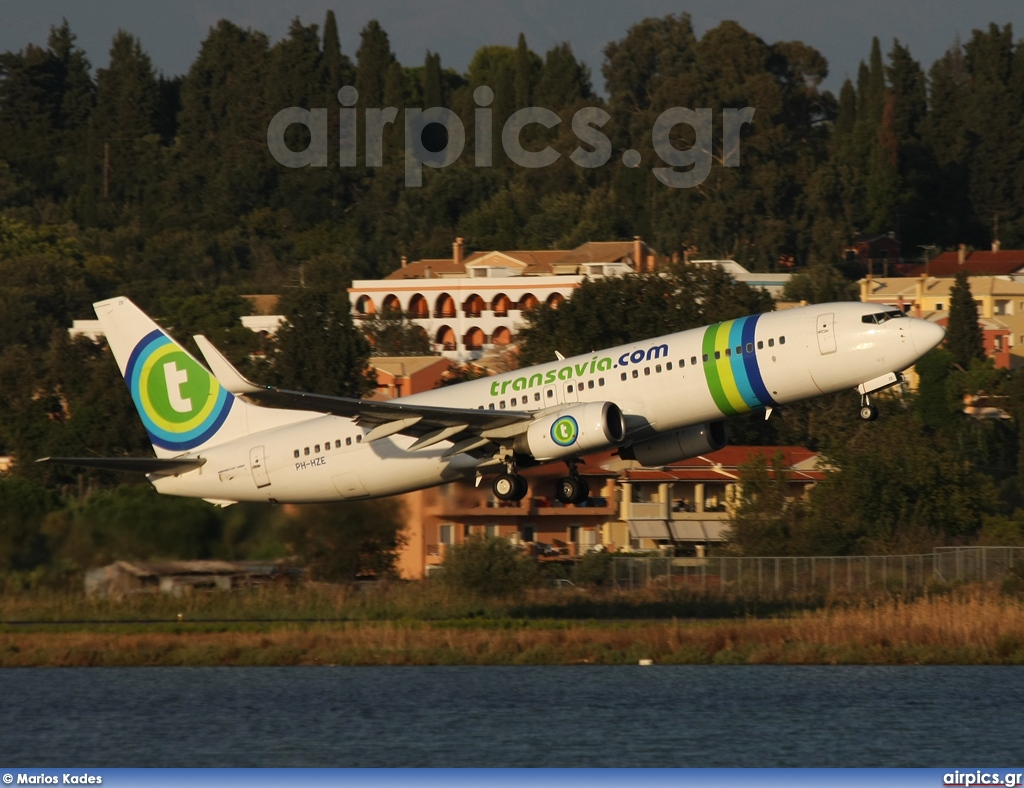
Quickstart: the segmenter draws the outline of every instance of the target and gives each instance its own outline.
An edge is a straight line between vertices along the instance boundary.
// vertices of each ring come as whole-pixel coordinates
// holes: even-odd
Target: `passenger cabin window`
[[[310,453],[310,448],[308,447],[304,447],[303,452],[305,456],[308,456]]]
[[[763,339],[762,341],[757,341],[757,346],[758,350],[759,350],[763,349],[764,345]]]
[[[784,345],[786,340],[785,341],[785,336],[780,336],[779,340],[779,344],[782,345]]]
[[[338,440],[335,440],[335,448],[341,448],[342,443],[340,439],[336,439]]]
[[[345,441],[346,445],[348,446],[352,445],[352,439],[351,437],[347,437]]]
[[[300,456],[300,452],[297,448],[295,451],[294,449],[294,456],[295,458],[299,458]]]
[[[747,343],[746,346],[746,352],[751,354],[754,350],[753,343]]]
[[[695,356],[691,357],[691,365],[696,365],[697,363],[697,358],[698,357]],[[707,361],[707,357],[705,356],[704,360]]]
[[[774,343],[774,338],[770,338],[768,341],[768,346],[770,347],[774,347],[775,341]]]

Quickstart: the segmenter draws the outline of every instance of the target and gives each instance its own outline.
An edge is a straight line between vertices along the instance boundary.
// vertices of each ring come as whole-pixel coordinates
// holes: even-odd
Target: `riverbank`
[[[0,627],[0,667],[49,666],[391,665],[537,665],[634,664],[649,658],[656,664],[1024,664],[1024,601],[980,589],[909,600],[892,599],[836,605],[761,618],[703,620],[681,618],[659,621],[487,618],[318,621],[213,621],[181,616],[184,620],[58,623],[54,621]]]

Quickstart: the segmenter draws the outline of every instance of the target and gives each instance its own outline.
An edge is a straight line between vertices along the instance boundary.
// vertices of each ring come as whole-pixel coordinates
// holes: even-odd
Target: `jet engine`
[[[551,461],[609,448],[621,444],[625,436],[625,421],[620,408],[612,402],[591,402],[570,406],[534,421],[525,432],[515,438],[514,447],[515,452],[528,454],[538,461]]]
[[[716,421],[696,425],[662,434],[649,439],[636,442],[620,450],[621,458],[639,461],[644,467],[658,467],[723,448],[728,443],[728,433],[725,421]]]

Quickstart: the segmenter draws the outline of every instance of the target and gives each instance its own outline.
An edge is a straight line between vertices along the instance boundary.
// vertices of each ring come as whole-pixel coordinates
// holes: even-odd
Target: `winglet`
[[[217,381],[229,392],[236,395],[257,392],[264,388],[250,381],[239,373],[235,367],[202,335],[195,335],[193,338]]]

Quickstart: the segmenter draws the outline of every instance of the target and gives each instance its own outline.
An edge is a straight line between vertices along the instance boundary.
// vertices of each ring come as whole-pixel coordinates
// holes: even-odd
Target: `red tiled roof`
[[[924,273],[934,277],[953,277],[963,268],[971,276],[986,275],[1003,276],[1015,273],[1024,268],[1024,250],[1001,250],[996,252],[990,251],[980,251],[968,252],[963,266],[959,261],[959,252],[953,251],[941,253],[930,261],[927,266],[920,264],[909,270],[906,276],[919,276]]]
[[[424,259],[413,262],[390,273],[384,278],[392,280],[413,279],[426,279],[428,268],[432,277],[438,277],[443,274],[464,274],[464,265],[455,265],[453,259]]]

